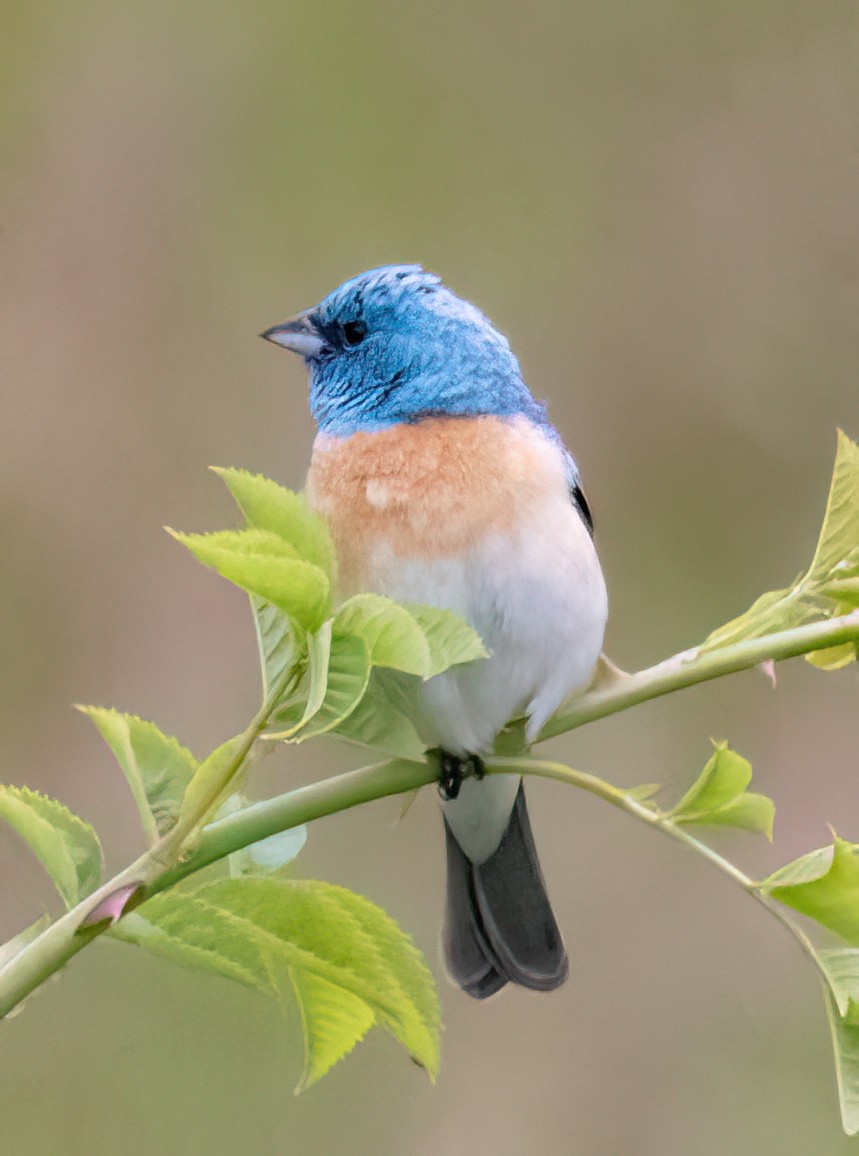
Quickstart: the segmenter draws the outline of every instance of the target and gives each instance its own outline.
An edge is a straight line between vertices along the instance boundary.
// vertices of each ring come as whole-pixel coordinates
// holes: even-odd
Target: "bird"
[[[468,995],[482,1000],[511,983],[542,992],[557,988],[569,975],[568,955],[549,900],[534,843],[520,775],[481,773],[507,721],[524,715],[529,744],[564,700],[589,686],[599,660],[607,615],[606,587],[593,540],[593,524],[577,466],[542,404],[529,391],[509,343],[478,308],[455,294],[437,275],[413,263],[374,268],[344,282],[317,305],[260,334],[303,357],[309,373],[309,406],[317,427],[305,491],[311,507],[326,517],[337,555],[339,596],[368,592],[455,611],[480,634],[490,657],[452,667],[419,685],[415,723],[424,743],[439,752],[439,782],[447,861],[442,946],[448,975]]]

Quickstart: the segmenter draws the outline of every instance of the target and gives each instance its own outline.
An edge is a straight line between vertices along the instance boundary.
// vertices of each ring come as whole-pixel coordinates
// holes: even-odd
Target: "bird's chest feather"
[[[359,590],[377,590],[403,598],[420,596],[420,591],[402,592],[390,589],[392,583],[399,588],[409,572],[438,571],[437,563],[460,560],[486,541],[515,534],[522,527],[542,520],[541,511],[566,495],[564,464],[559,447],[526,419],[482,416],[471,418],[429,418],[371,433],[357,433],[343,439],[320,434],[316,439],[307,485],[309,501],[327,518],[338,553],[341,590],[345,595]]]
[[[452,751],[484,751],[508,718],[525,709],[531,716],[531,729],[538,728],[566,695],[588,681],[599,652],[606,615],[605,588],[591,537],[568,496],[562,448],[538,428],[521,418],[437,418],[343,439],[320,436],[315,443],[307,490],[312,504],[327,517],[337,551],[341,597],[364,591],[455,610],[478,630],[490,653],[490,660],[457,667],[426,682],[421,689],[419,726],[426,741]]]

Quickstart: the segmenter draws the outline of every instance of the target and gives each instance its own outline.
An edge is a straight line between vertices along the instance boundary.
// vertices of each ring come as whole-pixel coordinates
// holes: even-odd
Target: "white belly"
[[[373,588],[397,600],[420,602],[454,610],[476,628],[490,653],[490,659],[457,666],[425,683],[419,690],[419,728],[425,741],[455,754],[488,753],[497,734],[511,717],[524,713],[530,717],[526,734],[531,740],[565,697],[589,683],[601,649],[607,611],[605,584],[593,544],[576,510],[564,496],[547,503],[538,524],[497,532],[459,556],[434,560],[385,557],[384,547],[372,558]]]

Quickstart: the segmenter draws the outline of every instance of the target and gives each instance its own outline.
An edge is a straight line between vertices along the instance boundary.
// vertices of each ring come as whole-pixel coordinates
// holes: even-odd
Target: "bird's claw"
[[[446,802],[456,799],[464,780],[471,776],[478,780],[482,780],[485,774],[485,767],[479,756],[473,754],[463,757],[441,752],[440,759],[440,771],[438,783],[438,788],[441,799]]]

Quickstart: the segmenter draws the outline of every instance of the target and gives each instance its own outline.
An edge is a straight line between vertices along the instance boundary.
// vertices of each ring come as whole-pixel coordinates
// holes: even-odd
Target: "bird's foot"
[[[440,755],[440,771],[438,785],[439,793],[443,801],[450,801],[457,798],[462,784],[465,779],[471,776],[478,780],[484,779],[485,767],[480,757],[476,755],[456,756],[443,751]]]

